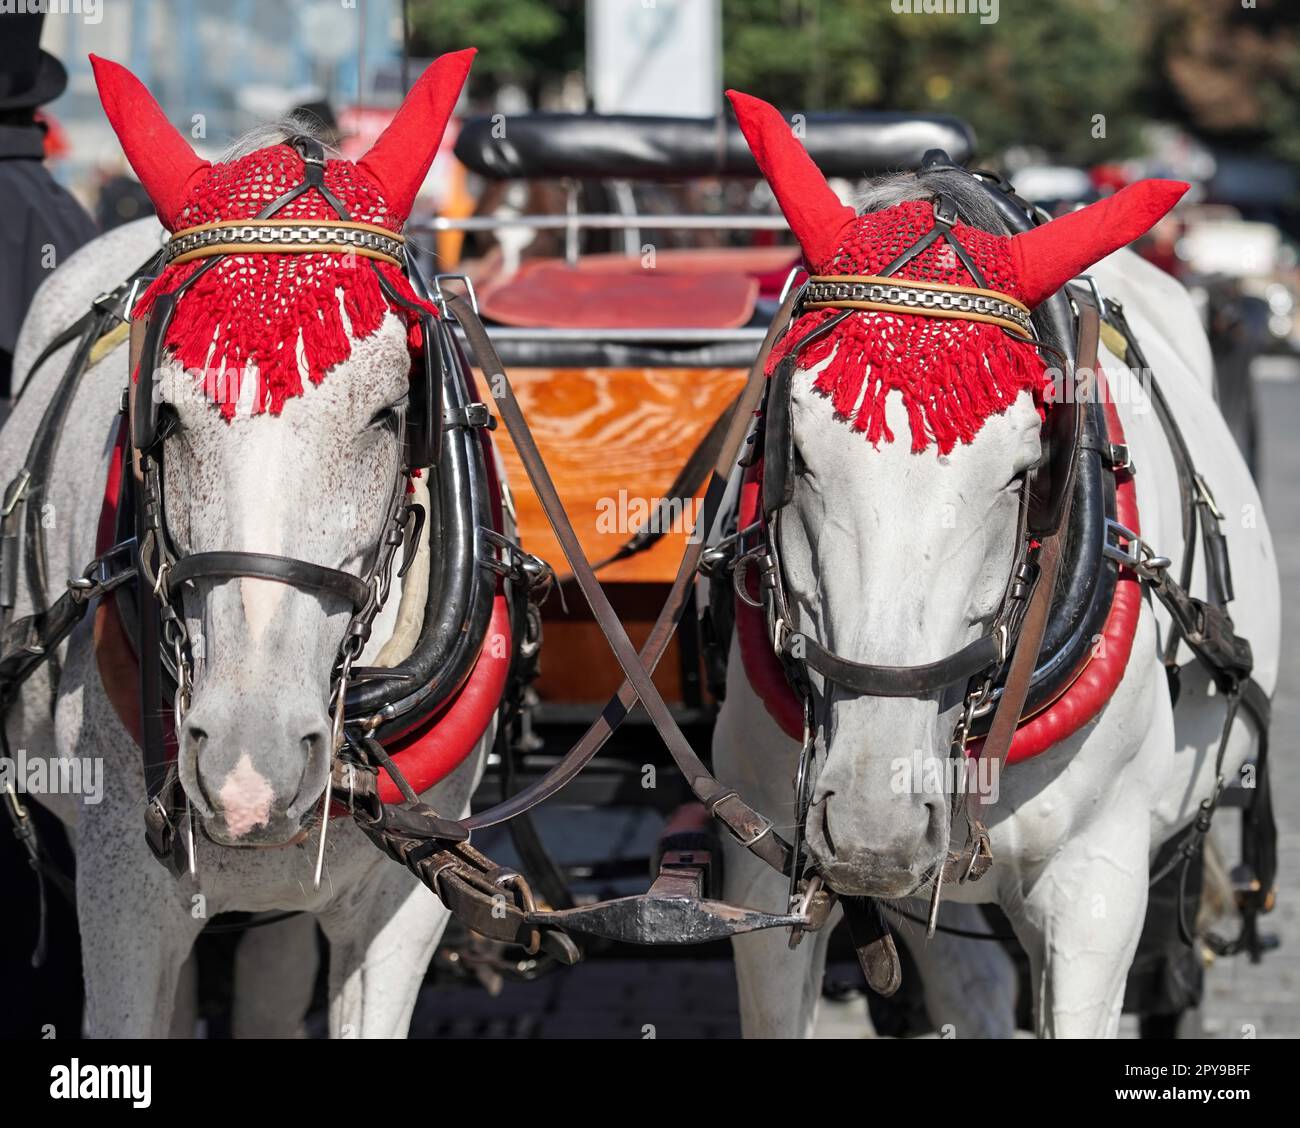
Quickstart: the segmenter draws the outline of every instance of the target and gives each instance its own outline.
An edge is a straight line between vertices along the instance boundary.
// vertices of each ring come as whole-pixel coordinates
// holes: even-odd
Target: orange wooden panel
[[[728,368],[521,369],[511,371],[511,382],[588,559],[594,562],[614,552],[636,529],[639,515],[650,511],[654,500],[664,495],[680,469],[714,421],[742,389],[745,370]],[[568,574],[567,565],[503,426],[494,433],[515,498],[523,547],[551,563],[560,575]],[[679,526],[649,551],[601,570],[603,581],[671,583],[685,546],[685,531]]]
[[[544,624],[540,671],[535,687],[542,700],[549,703],[588,704],[602,705],[617,691],[623,680],[622,671],[599,627],[589,619],[578,621],[548,616]],[[652,679],[667,703],[681,703],[683,696],[680,656],[675,637],[654,673]],[[627,619],[620,616],[631,641],[639,650],[650,631],[653,622]],[[574,598],[582,599],[575,591],[569,591],[570,608]]]

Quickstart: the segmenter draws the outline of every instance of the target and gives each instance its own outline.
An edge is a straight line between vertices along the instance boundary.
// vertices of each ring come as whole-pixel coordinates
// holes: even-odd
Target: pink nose
[[[218,793],[228,832],[232,838],[239,838],[256,828],[269,825],[275,792],[269,781],[254,768],[249,754],[245,751],[225,778]]]

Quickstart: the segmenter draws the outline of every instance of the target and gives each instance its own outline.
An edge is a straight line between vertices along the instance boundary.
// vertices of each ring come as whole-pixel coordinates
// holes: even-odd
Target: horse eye
[[[160,408],[158,418],[158,436],[161,441],[173,435],[181,433],[186,430],[180,419],[178,412],[170,404],[163,404]]]
[[[408,401],[407,396],[402,399],[386,406],[377,411],[372,417],[367,425],[367,429],[373,429],[390,425],[396,420],[399,410],[405,407]]]

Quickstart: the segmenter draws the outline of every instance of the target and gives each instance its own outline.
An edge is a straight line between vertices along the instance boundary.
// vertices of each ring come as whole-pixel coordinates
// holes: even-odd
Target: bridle
[[[129,437],[139,501],[135,508],[141,589],[137,603],[140,674],[145,703],[142,713],[142,747],[148,796],[145,819],[149,848],[172,869],[180,869],[176,851],[180,809],[176,776],[169,763],[162,717],[164,668],[174,684],[172,715],[177,739],[190,701],[193,682],[193,654],[179,595],[186,584],[251,577],[283,584],[346,604],[351,614],[334,662],[329,696],[332,727],[317,873],[319,879],[336,756],[344,745],[348,692],[355,664],[369,640],[374,620],[390,595],[396,552],[405,542],[417,543],[426,514],[408,499],[409,473],[438,464],[442,434],[442,379],[435,378],[437,342],[432,314],[399,295],[378,270],[374,272],[387,298],[419,315],[424,343],[420,360],[412,373],[408,402],[396,409],[397,424],[403,440],[401,457],[385,503],[382,531],[363,576],[292,557],[228,549],[186,554],[178,549],[168,530],[163,484],[164,457],[169,430],[155,385],[166,332],[182,295],[224,256],[248,253],[354,253],[371,263],[387,262],[418,278],[418,268],[405,257],[403,237],[368,224],[352,223],[344,204],[324,185],[325,154],[318,140],[300,135],[287,141],[304,160],[304,180],[267,205],[254,221],[218,222],[176,232],[163,252],[164,261],[173,264],[203,259],[203,263],[173,290],[156,298],[149,317],[132,322],[132,366],[139,374],[130,399]],[[309,191],[317,191],[337,214],[338,223],[273,218],[285,206]],[[194,871],[194,821],[188,798],[184,801],[187,865]]]
[[[831,651],[810,632],[795,628],[779,546],[781,521],[795,494],[794,439],[791,418],[792,381],[801,351],[862,310],[974,320],[995,324],[1018,340],[1036,343],[1027,309],[1012,297],[993,291],[952,230],[959,217],[954,203],[941,193],[933,198],[934,226],[875,276],[812,276],[803,285],[790,318],[816,308],[840,310],[804,336],[782,358],[772,376],[751,449],[762,456],[761,521],[738,534],[739,546],[732,567],[736,597],[764,610],[769,639],[804,710],[804,737],[798,772],[794,851],[799,854],[811,794],[810,781],[820,723],[813,676],[860,697],[925,697],[961,689],[963,705],[950,740],[950,755],[964,757],[976,712],[988,707],[1000,682],[1003,688],[981,756],[1001,760],[1009,747],[1040,648],[1069,513],[1075,467],[1084,421],[1079,392],[1096,364],[1097,310],[1085,295],[1077,295],[1079,338],[1064,392],[1051,407],[1043,431],[1045,458],[1022,474],[1016,550],[1000,603],[987,632],[941,659],[918,665],[860,663]],[[942,881],[978,880],[993,861],[980,801],[972,803],[964,788],[953,793],[953,815],[966,814],[967,841],[935,875],[930,920],[933,929]],[[890,278],[899,269],[939,239],[947,242],[977,285],[966,287]],[[748,589],[751,572],[757,574],[758,596]]]

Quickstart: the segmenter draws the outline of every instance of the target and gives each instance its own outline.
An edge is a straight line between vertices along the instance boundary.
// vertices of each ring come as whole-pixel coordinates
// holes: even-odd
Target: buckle
[[[497,427],[497,421],[484,402],[472,402],[461,408],[452,408],[445,410],[443,418],[443,431],[459,428],[485,428],[493,432]]]
[[[183,872],[183,867],[177,855],[177,843],[176,828],[160,796],[155,796],[146,806],[144,813],[146,843],[154,856],[175,878]]]
[[[11,482],[4,493],[3,507],[0,511],[0,518],[8,518],[24,498],[32,476],[31,471],[24,467]]]
[[[554,572],[550,565],[539,557],[525,551],[514,541],[493,530],[480,526],[479,532],[488,547],[488,554],[478,556],[475,563],[508,580],[523,583],[530,592],[537,589],[544,593],[538,598],[544,599],[554,579]]]
[[[1213,495],[1201,474],[1195,472],[1193,476],[1197,490],[1200,496],[1200,502],[1205,505],[1213,516],[1220,521],[1224,519],[1223,514],[1219,509]]]
[[[731,789],[708,805],[708,813],[723,825],[734,840],[747,849],[753,846],[771,832],[773,828],[772,822],[763,816],[753,812],[757,816],[761,828],[750,839],[745,839],[736,828],[732,826],[724,814],[718,813],[725,803],[734,802],[744,805],[737,792]]]
[[[431,299],[446,312],[446,308],[448,297],[443,291],[443,282],[454,280],[461,282],[465,286],[472,311],[476,317],[480,315],[478,300],[472,280],[468,275],[462,273],[446,272],[441,272],[434,275],[431,280],[432,286]]]
[[[953,226],[960,218],[954,201],[942,194],[935,196],[933,205],[936,222],[948,227]]]
[[[1105,524],[1103,556],[1130,568],[1144,578],[1153,579],[1157,573],[1169,567],[1172,561],[1167,557],[1157,555],[1150,545],[1136,533],[1114,520],[1107,518]]]
[[[153,276],[143,275],[132,281],[126,294],[119,317],[124,322],[130,322],[130,313],[138,299],[139,293],[142,287],[146,288],[156,280]]]

